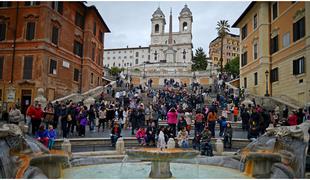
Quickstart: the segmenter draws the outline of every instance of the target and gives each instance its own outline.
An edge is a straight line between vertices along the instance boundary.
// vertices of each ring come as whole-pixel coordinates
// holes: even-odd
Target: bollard
[[[125,147],[123,138],[118,138],[117,142],[116,143],[116,152],[119,154],[124,154],[125,150]]]
[[[222,155],[223,151],[224,151],[224,147],[223,143],[221,139],[217,139],[216,143],[215,144],[215,148],[218,155]]]
[[[70,139],[64,139],[63,143],[61,145],[62,150],[69,155],[71,155],[71,144],[69,140]]]
[[[169,138],[168,142],[167,143],[167,149],[171,149],[175,148],[175,144],[176,146],[175,141],[173,138]]]

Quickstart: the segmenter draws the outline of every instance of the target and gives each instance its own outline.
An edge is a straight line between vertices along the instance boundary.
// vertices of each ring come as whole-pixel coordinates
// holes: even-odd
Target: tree
[[[199,47],[200,48],[196,49],[195,56],[193,58],[193,63],[195,64],[192,64],[192,71],[197,71],[206,70],[208,64],[206,60],[207,58],[207,57],[204,51],[203,52],[203,48]]]
[[[233,74],[234,76],[238,76],[240,74],[239,67],[239,56],[236,57],[226,64],[224,68],[226,72]]]
[[[226,35],[230,30],[229,31],[230,25],[228,24],[228,20],[221,20],[217,22],[217,26],[216,28],[219,38],[220,36],[221,42],[221,46],[220,63],[220,67],[221,69],[220,70],[222,74],[223,70],[223,40]]]
[[[125,69],[123,68],[119,68],[114,66],[114,68],[113,66],[110,70],[110,74],[113,76],[116,76],[117,75]]]

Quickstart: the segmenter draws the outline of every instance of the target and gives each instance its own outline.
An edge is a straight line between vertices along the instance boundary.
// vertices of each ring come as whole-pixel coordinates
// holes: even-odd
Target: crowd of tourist
[[[41,107],[40,103],[36,102],[28,107],[25,118],[26,123],[31,127],[31,134],[45,145],[51,149],[57,135],[65,138],[69,138],[75,136],[85,136],[86,128],[93,133],[97,132],[110,131],[111,145],[115,146],[117,139],[122,136],[122,130],[130,130],[132,135],[136,136],[138,143],[142,146],[155,146],[161,135],[164,139],[164,144],[171,138],[176,139],[179,147],[185,148],[189,148],[189,136],[194,133],[193,147],[201,150],[203,154],[212,155],[211,138],[215,137],[215,130],[216,124],[219,124],[219,136],[224,137],[224,145],[227,149],[232,147],[233,127],[231,122],[240,122],[243,130],[248,132],[248,139],[255,139],[266,131],[266,129],[271,123],[273,126],[286,125],[297,125],[309,119],[309,111],[305,109],[300,109],[289,114],[288,107],[285,107],[281,113],[278,106],[271,110],[267,110],[256,103],[242,104],[240,98],[234,94],[233,90],[224,85],[225,79],[220,77],[216,84],[212,87],[204,87],[197,83],[188,84],[180,82],[177,82],[173,79],[165,79],[164,86],[160,89],[154,89],[150,80],[143,86],[135,87],[131,84],[118,81],[117,88],[108,87],[106,91],[102,93],[95,103],[88,106],[81,102],[76,103],[72,101],[48,103],[46,107]],[[14,105],[8,114],[10,123],[18,124],[22,117],[20,110]],[[210,96],[214,94],[217,96]]]

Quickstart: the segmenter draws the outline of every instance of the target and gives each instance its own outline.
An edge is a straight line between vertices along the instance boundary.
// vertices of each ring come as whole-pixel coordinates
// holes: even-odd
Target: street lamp
[[[265,71],[266,81],[266,92],[265,96],[269,97],[267,96],[269,96],[268,89],[268,79],[269,71],[267,70]]]
[[[145,70],[145,62],[146,64],[145,60],[143,63],[144,67],[143,72],[143,79],[147,78],[146,77]]]

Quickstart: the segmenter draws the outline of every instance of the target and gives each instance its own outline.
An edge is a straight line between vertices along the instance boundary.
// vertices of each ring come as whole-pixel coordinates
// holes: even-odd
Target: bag
[[[69,113],[67,116],[67,121],[72,121],[72,117]]]
[[[98,126],[99,124],[99,119],[97,118],[95,118],[95,126]]]

